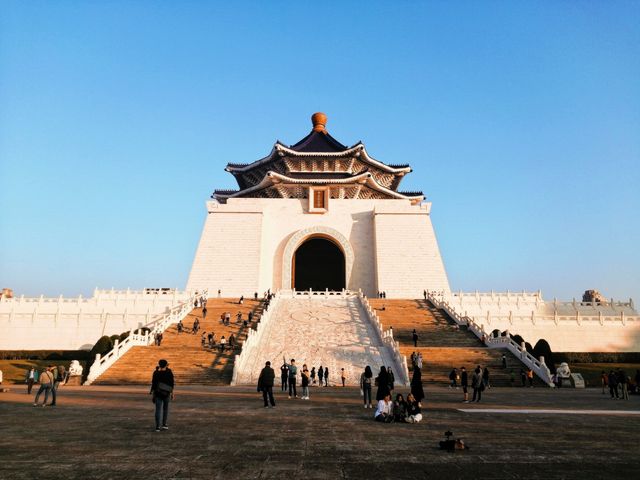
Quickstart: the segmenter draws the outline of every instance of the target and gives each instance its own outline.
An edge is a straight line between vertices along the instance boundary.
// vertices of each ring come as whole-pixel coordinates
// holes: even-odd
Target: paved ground
[[[105,479],[274,478],[287,479],[486,478],[505,479],[590,478],[635,477],[640,463],[640,414],[640,396],[627,401],[612,401],[595,389],[577,391],[569,389],[562,390],[506,388],[488,390],[483,404],[460,404],[460,391],[434,387],[427,391],[426,419],[421,425],[379,424],[372,421],[372,411],[361,408],[358,389],[344,388],[311,389],[312,401],[288,400],[278,393],[276,409],[264,409],[254,389],[235,387],[180,387],[171,411],[169,432],[154,433],[151,401],[144,387],[66,387],[60,391],[57,408],[35,408],[20,384],[10,392],[0,393],[0,479]],[[472,448],[468,451],[449,453],[438,450],[438,442],[449,428]],[[528,409],[530,413],[473,412],[477,409]],[[534,413],[538,410],[590,410],[589,414]]]

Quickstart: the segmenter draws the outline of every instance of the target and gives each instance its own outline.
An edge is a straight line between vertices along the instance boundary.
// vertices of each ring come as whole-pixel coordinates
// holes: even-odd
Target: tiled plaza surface
[[[277,390],[275,409],[265,409],[254,387],[178,387],[176,400],[171,406],[170,431],[155,433],[153,426],[153,407],[146,387],[66,387],[60,390],[57,408],[32,407],[33,399],[20,384],[0,394],[0,479],[233,479],[278,478],[282,479],[491,478],[499,479],[596,478],[635,478],[640,464],[640,414],[640,397],[633,395],[629,401],[611,400],[597,389],[552,391],[548,389],[498,388],[487,390],[481,404],[461,404],[461,391],[438,387],[428,388],[425,421],[417,425],[376,423],[360,403],[359,391],[354,388],[312,388],[310,401],[289,400]],[[471,450],[452,453],[440,451],[437,444],[447,429],[464,438]],[[481,413],[465,412],[459,409],[590,410],[592,414]]]

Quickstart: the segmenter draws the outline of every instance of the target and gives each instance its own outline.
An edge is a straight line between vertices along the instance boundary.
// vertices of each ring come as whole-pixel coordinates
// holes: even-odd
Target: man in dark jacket
[[[267,361],[265,365],[260,374],[258,381],[258,391],[262,391],[264,403],[264,407],[268,408],[270,402],[271,406],[275,408],[275,403],[273,395],[273,389],[275,377],[275,373],[271,366],[270,361]]]
[[[152,394],[155,405],[155,412],[156,432],[163,430],[168,430],[167,422],[169,401],[174,399],[174,394],[173,390],[175,385],[173,373],[168,367],[168,362],[162,358],[158,363],[158,366],[152,377],[152,384],[150,392]],[[159,423],[162,416],[162,424]]]

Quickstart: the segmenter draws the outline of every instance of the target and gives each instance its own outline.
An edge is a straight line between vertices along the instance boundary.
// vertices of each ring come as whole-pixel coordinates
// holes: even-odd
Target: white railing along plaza
[[[273,294],[268,310],[264,310],[259,319],[255,330],[250,328],[242,345],[241,353],[235,356],[231,385],[237,385],[239,373],[246,367],[248,359],[252,358],[255,348],[263,339],[264,333],[276,311],[280,299],[280,295],[276,290]]]
[[[393,333],[392,329],[384,329],[375,310],[370,305],[366,296],[359,289],[358,297],[365,312],[367,319],[374,328],[384,346],[388,347],[395,363],[396,372],[402,372],[402,378],[398,381],[406,386],[410,385],[408,369],[406,357],[400,353],[399,342],[395,341],[393,337]]]
[[[519,345],[508,336],[493,337],[490,333],[486,332],[483,325],[476,323],[475,319],[471,317],[462,315],[458,313],[453,305],[443,298],[445,296],[433,294],[427,291],[426,298],[437,308],[445,310],[452,319],[460,326],[467,326],[468,330],[472,332],[490,348],[506,348],[528,367],[532,369],[534,373],[548,385],[554,387],[552,380],[551,372],[544,362],[544,358],[537,359],[527,352],[523,345]]]
[[[85,385],[89,385],[107,370],[121,357],[134,346],[150,346],[154,341],[156,334],[164,332],[171,324],[177,323],[188,315],[192,310],[197,299],[206,298],[209,296],[206,290],[200,293],[196,292],[192,294],[184,301],[173,307],[160,318],[146,325],[144,333],[142,329],[131,330],[126,338],[121,343],[116,339],[112,350],[107,353],[103,356],[97,354],[95,360],[90,369]]]

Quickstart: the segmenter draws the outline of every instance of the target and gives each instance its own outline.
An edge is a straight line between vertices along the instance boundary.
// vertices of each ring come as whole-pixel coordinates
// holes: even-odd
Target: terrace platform
[[[461,404],[461,390],[427,386],[426,419],[419,425],[375,423],[372,410],[363,409],[357,388],[311,388],[311,401],[289,400],[276,389],[277,408],[264,410],[260,396],[252,387],[178,387],[170,416],[170,431],[156,433],[153,428],[153,407],[146,386],[113,386],[67,387],[60,389],[57,408],[35,408],[23,385],[15,385],[10,392],[0,393],[0,416],[3,425],[0,440],[0,477],[14,480],[39,478],[45,470],[47,479],[219,479],[295,478],[316,479],[493,478],[497,479],[610,478],[613,473],[632,479],[637,472],[640,431],[640,397],[633,395],[629,401],[613,401],[596,389],[583,390],[535,388],[501,388],[487,390],[481,404]],[[463,438],[472,449],[454,453],[439,451],[438,443],[446,429]],[[500,411],[480,412],[480,408]]]

